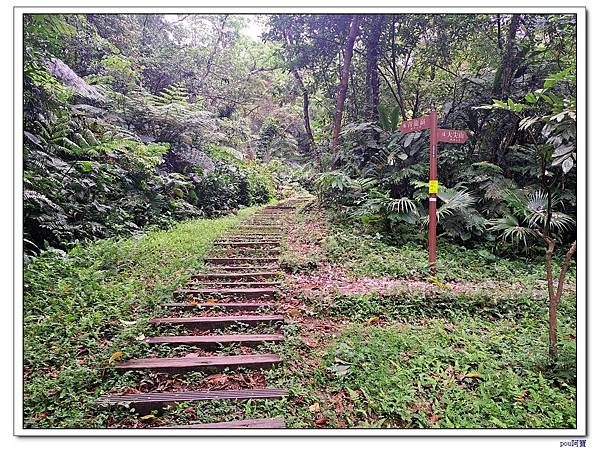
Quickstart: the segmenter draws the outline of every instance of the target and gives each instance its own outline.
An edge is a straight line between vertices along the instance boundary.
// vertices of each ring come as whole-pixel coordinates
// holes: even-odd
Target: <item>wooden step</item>
[[[220,345],[237,344],[248,346],[257,345],[268,342],[283,342],[284,336],[280,334],[232,334],[230,335],[219,335],[197,336],[190,335],[178,336],[159,336],[146,338],[144,342],[155,345],[190,345],[205,348],[215,348]]]
[[[282,284],[281,281],[246,281],[242,280],[236,281],[205,280],[195,280],[187,283],[187,286],[191,288],[198,287],[210,286],[222,288],[248,287],[259,288],[280,286]]]
[[[175,392],[158,392],[134,394],[108,394],[103,396],[98,399],[98,403],[103,406],[107,406],[122,405],[128,407],[133,407],[139,412],[147,412],[160,409],[165,406],[172,404],[183,402],[191,402],[221,400],[271,399],[277,399],[284,398],[288,395],[288,391],[283,389],[246,389],[242,390],[185,391]]]
[[[162,306],[175,309],[192,310],[206,308],[206,309],[215,308],[220,308],[228,310],[256,310],[264,308],[271,308],[275,305],[270,302],[256,302],[252,303],[244,302],[216,302],[208,303],[175,302],[163,304]]]
[[[286,236],[282,233],[264,233],[260,234],[252,233],[238,233],[236,234],[232,234],[224,235],[221,240],[256,240],[260,239],[267,240],[274,240],[279,241]]]
[[[270,266],[263,266],[241,265],[234,265],[230,266],[226,265],[215,265],[215,269],[226,271],[241,271],[239,270],[249,271],[256,270],[257,272],[261,271],[272,270],[278,267]]]
[[[255,234],[257,233],[241,233],[234,237],[233,239],[246,239],[250,240],[255,239],[263,239],[267,238],[272,239],[277,239],[278,241],[282,241],[285,236],[281,234],[271,233]]]
[[[283,232],[283,230],[279,225],[279,224],[268,225],[262,224],[254,224],[248,223],[250,224],[243,225],[239,225],[238,228],[243,229],[269,229],[276,230],[279,232]]]
[[[254,244],[265,244],[270,246],[275,245],[281,245],[281,239],[276,239],[276,237],[269,237],[263,236],[259,237],[247,236],[241,236],[237,237],[226,237],[222,240],[216,241],[216,244],[223,244],[229,242],[236,244],[242,244],[248,242]]]
[[[263,323],[269,324],[284,323],[284,315],[234,315],[232,316],[223,316],[207,317],[203,316],[187,317],[171,317],[157,318],[149,320],[149,324],[158,325],[164,324],[173,325],[182,325],[193,328],[206,329],[221,328],[237,324],[245,324],[251,326]]]
[[[150,358],[133,359],[115,364],[115,369],[119,371],[140,370],[146,370],[173,373],[177,373],[200,370],[215,369],[221,370],[227,368],[234,369],[242,367],[251,368],[268,368],[280,363],[281,359],[276,354],[259,354],[257,355],[217,356],[201,357]]]
[[[281,244],[277,241],[216,241],[215,244],[223,246],[240,247],[251,247],[272,246],[276,246]]]
[[[210,423],[197,423],[193,422],[187,425],[175,425],[160,427],[157,428],[172,429],[281,429],[286,428],[284,419],[280,417],[276,418],[254,419],[222,422]]]
[[[241,257],[221,257],[205,258],[204,261],[209,264],[218,265],[223,264],[221,265],[243,264],[254,263],[258,264],[275,263],[278,261],[278,258],[272,257],[263,257],[259,256],[253,257]]]
[[[186,289],[179,289],[173,292],[173,297],[189,295],[199,295],[222,296],[244,298],[274,298],[278,290],[274,288],[188,288]]]
[[[260,239],[265,238],[276,239],[280,241],[284,239],[285,236],[281,234],[275,233],[265,233],[259,234],[252,232],[248,232],[246,233],[242,233],[238,235],[238,238],[253,239]]]
[[[265,271],[263,272],[238,272],[216,273],[211,273],[197,274],[192,276],[192,279],[199,280],[232,279],[246,279],[267,278],[279,276],[278,272],[272,271]]]
[[[260,221],[250,221],[245,223],[245,225],[257,227],[261,227],[261,226],[273,228],[277,228],[281,229],[282,224],[284,223],[280,220],[274,220],[272,221],[262,220]]]
[[[221,246],[216,248],[217,251],[214,254],[215,259],[219,257],[226,258],[249,257],[260,258],[278,258],[281,253],[281,249],[277,247],[258,247],[244,246],[240,247],[230,246]]]

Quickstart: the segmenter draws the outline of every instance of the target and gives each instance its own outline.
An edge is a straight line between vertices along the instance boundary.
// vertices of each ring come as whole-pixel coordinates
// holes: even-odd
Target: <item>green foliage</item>
[[[332,232],[323,243],[328,261],[341,265],[355,275],[380,276],[398,278],[407,277],[420,280],[428,280],[430,276],[427,252],[426,235],[414,236],[407,242],[406,236],[390,236],[381,234],[365,235],[361,229],[352,229],[346,226],[335,226]],[[441,241],[438,250],[437,276],[444,281],[477,281],[492,280],[521,283],[530,286],[545,279],[544,258],[529,259],[512,255],[508,259],[485,249],[468,249],[463,246]],[[567,280],[573,280],[575,272],[574,266],[569,272]]]
[[[541,135],[534,142],[543,159],[548,159],[551,164],[549,170],[553,167],[560,167],[563,174],[568,174],[575,165],[576,161],[576,98],[569,90],[567,95],[557,95],[554,91],[561,85],[572,86],[576,85],[575,66],[571,66],[559,72],[550,74],[543,84],[543,88],[530,92],[525,95],[522,103],[513,101],[510,97],[506,102],[494,99],[492,105],[485,105],[480,109],[502,110],[509,111],[520,117],[519,129]],[[551,154],[546,154],[548,149],[552,150]],[[545,145],[540,145],[542,140]]]
[[[26,68],[26,108],[24,156],[25,160],[24,197],[25,235],[29,252],[52,246],[65,248],[77,240],[108,236],[135,231],[149,224],[166,226],[176,220],[199,216],[220,214],[239,207],[267,202],[274,197],[274,165],[268,167],[246,161],[241,152],[226,145],[228,129],[221,119],[191,103],[185,86],[175,83],[155,95],[136,87],[140,79],[133,59],[115,52],[101,59],[102,75],[96,78],[106,84],[97,86],[108,102],[92,105],[82,104],[72,105],[72,91],[51,76],[39,58],[32,58]],[[36,104],[35,91],[50,100],[45,104]],[[197,148],[211,148],[212,158]]]
[[[540,321],[531,319],[517,322],[508,318],[492,322],[465,317],[457,320],[431,319],[421,323],[395,324],[384,327],[367,327],[356,325],[345,330],[329,349],[322,363],[322,370],[327,374],[325,383],[350,394],[354,408],[342,412],[342,417],[349,422],[349,426],[458,428],[575,428],[575,401],[576,393],[574,381],[547,370],[543,354],[532,354],[531,348],[544,348],[539,331]],[[575,345],[565,344],[560,363],[572,367],[575,356]],[[567,335],[575,325],[571,323],[560,331]]]
[[[165,298],[203,264],[203,259],[213,240],[255,211],[247,208],[235,216],[213,220],[197,220],[181,223],[167,231],[153,231],[132,238],[100,240],[92,244],[79,244],[67,252],[45,251],[24,268],[24,366],[25,374],[24,397],[24,427],[43,428],[106,428],[110,416],[118,420],[124,412],[101,410],[95,402],[100,395],[112,388],[123,388],[136,384],[137,375],[122,376],[110,368],[109,359],[114,352],[123,351],[127,357],[144,356],[147,349],[134,339],[145,331],[148,319],[158,313]]]
[[[398,127],[400,114],[400,110],[399,106],[394,106],[389,112],[381,103],[378,107],[379,117],[381,127],[385,130],[391,132],[396,131]]]
[[[539,238],[542,233],[548,219],[547,207],[548,203],[548,194],[541,191],[530,192],[519,190],[512,190],[505,193],[505,200],[510,212],[503,216],[489,220],[489,229],[500,233],[500,237],[505,241],[511,240],[511,244],[524,246],[527,251],[528,245],[527,238]],[[565,235],[575,224],[575,219],[568,214],[558,211],[552,211],[549,222],[549,230],[559,235]],[[555,204],[559,203],[558,196],[553,196],[552,203]]]
[[[117,92],[127,92],[135,88],[139,83],[141,75],[134,65],[134,61],[120,54],[110,54],[103,57],[100,63],[102,68],[101,76],[105,77],[103,81],[110,84]]]

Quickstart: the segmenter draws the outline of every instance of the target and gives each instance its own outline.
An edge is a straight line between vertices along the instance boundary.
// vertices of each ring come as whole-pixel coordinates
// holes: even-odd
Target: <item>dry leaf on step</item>
[[[109,360],[109,362],[113,362],[120,359],[124,354],[124,352],[118,351],[114,353],[113,353]]]

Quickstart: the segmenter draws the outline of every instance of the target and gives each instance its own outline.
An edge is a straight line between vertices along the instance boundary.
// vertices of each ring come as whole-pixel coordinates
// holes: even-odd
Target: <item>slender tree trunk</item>
[[[349,87],[351,87],[349,102],[350,102],[349,106],[348,111],[350,117],[350,121],[359,121],[358,99],[356,83],[356,78],[354,75],[354,71],[352,67],[350,67],[349,80]]]
[[[353,51],[354,44],[358,34],[359,15],[353,15],[350,25],[349,33],[344,47],[343,58],[340,77],[340,84],[338,90],[336,102],[336,108],[334,118],[332,138],[332,166],[335,166],[339,157],[339,138],[345,101],[347,92],[350,67]]]
[[[548,353],[551,363],[555,362],[558,355],[558,320],[557,315],[558,305],[562,296],[567,272],[571,263],[571,259],[577,250],[577,241],[574,241],[562,262],[560,273],[558,276],[558,282],[555,290],[554,285],[554,271],[552,267],[552,262],[556,245],[556,241],[549,236],[548,219],[544,228],[544,232],[540,233],[542,238],[546,241],[546,282],[548,290],[548,297],[549,301],[548,310]]]
[[[515,70],[515,38],[518,27],[520,23],[520,16],[517,14],[512,15],[506,40],[504,53],[502,59],[501,64],[496,74],[493,90],[493,95],[503,98],[509,94],[513,75]]]
[[[420,102],[420,88],[421,76],[420,74],[417,82],[417,86],[413,108],[412,116],[413,118],[417,116],[418,116],[419,112]]]
[[[572,257],[576,251],[576,241],[573,242],[562,263],[557,285],[555,291],[553,269],[552,265],[555,248],[555,241],[544,233],[543,237],[547,244],[545,265],[546,267],[546,277],[549,300],[549,357],[551,364],[556,361],[558,355],[557,340],[557,308],[563,293],[564,283],[566,276]]]
[[[309,139],[311,150],[315,151],[314,150],[316,146],[312,130],[310,121],[309,108],[309,96],[308,91],[297,69],[293,69],[292,72],[302,92],[303,98],[303,114],[304,124],[305,130]],[[320,155],[316,155],[317,157]]]
[[[406,111],[403,98],[402,85],[402,80],[407,69],[412,49],[408,53],[402,74],[402,76],[399,76],[397,66],[397,54],[395,42],[396,40],[396,16],[393,16],[391,27],[391,69],[398,94],[394,96],[398,103],[403,120],[407,120]]]
[[[384,15],[373,16],[373,23],[366,44],[366,89],[365,116],[368,122],[377,122],[379,118],[378,112],[379,98],[379,75],[378,71],[379,55],[379,43],[384,20]]]

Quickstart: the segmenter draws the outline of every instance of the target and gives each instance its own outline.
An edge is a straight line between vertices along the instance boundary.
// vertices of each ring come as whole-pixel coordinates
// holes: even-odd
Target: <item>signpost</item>
[[[438,142],[454,143],[464,143],[468,138],[467,132],[460,130],[456,130],[442,129],[437,127],[438,116],[434,110],[431,114],[406,121],[400,124],[400,132],[412,132],[426,129],[430,129],[430,144],[429,148],[430,164],[429,187],[429,219],[428,238],[429,264],[432,275],[436,274],[436,252],[437,206],[438,181],[437,176],[437,146]]]

